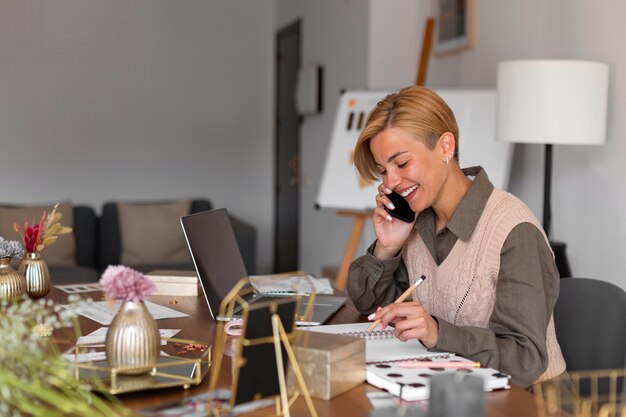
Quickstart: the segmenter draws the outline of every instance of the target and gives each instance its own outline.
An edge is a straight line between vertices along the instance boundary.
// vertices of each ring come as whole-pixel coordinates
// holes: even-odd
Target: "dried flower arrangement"
[[[128,410],[113,396],[102,397],[90,391],[90,388],[76,378],[73,370],[60,355],[53,339],[46,336],[56,329],[77,327],[75,310],[83,301],[76,295],[70,296],[69,303],[70,308],[63,308],[49,300],[42,299],[36,300],[25,299],[18,303],[10,303],[5,300],[0,302],[0,359],[0,416],[25,417],[69,416],[73,417],[86,416],[108,417],[133,415],[132,411]]]
[[[0,236],[0,258],[22,258],[24,255],[24,250],[18,241],[12,240],[6,240]]]
[[[33,220],[31,224],[24,222],[24,229],[23,233],[18,223],[14,223],[13,228],[22,238],[26,252],[29,253],[40,252],[56,241],[59,235],[66,234],[72,232],[72,228],[61,225],[60,221],[62,214],[57,211],[59,203],[54,205],[52,212],[48,213],[44,212],[38,224]]]
[[[120,265],[114,266],[110,264],[104,272],[100,280],[106,298],[112,300],[135,301],[141,301],[153,294],[156,290],[156,286],[147,276],[140,272],[126,266]]]

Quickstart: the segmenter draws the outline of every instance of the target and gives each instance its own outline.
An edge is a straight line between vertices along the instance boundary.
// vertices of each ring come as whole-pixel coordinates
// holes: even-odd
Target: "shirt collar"
[[[483,168],[478,166],[463,169],[464,174],[468,177],[475,177],[472,183],[448,222],[446,228],[457,236],[461,240],[466,241],[470,238],[483,211],[488,199],[494,188]],[[427,230],[434,234],[435,222],[435,214],[431,207],[420,214],[416,225],[422,236],[425,236]]]

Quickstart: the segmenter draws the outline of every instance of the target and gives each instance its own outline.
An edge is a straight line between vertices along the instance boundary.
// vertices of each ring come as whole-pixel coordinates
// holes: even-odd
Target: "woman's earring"
[[[445,164],[449,164],[450,156],[451,155],[447,155],[446,158],[445,162],[447,163]]]

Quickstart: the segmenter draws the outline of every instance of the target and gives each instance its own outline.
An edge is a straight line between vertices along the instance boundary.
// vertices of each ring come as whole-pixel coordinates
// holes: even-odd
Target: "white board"
[[[377,184],[365,184],[360,178],[352,161],[353,150],[368,113],[388,92],[356,91],[347,91],[339,97],[339,103],[329,149],[327,155],[316,203],[318,208],[361,212],[373,210]],[[459,128],[459,149],[461,167],[467,167],[477,165],[484,167],[491,181],[496,188],[507,190],[513,150],[513,144],[495,141],[496,90],[447,90],[441,89],[436,91],[448,104],[455,114]]]

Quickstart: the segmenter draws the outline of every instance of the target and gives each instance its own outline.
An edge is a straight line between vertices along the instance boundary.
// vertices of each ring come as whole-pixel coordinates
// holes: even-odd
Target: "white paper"
[[[81,363],[101,361],[106,361],[106,351],[92,351],[83,353],[75,354],[73,350],[62,355],[61,357],[65,360],[72,363]],[[161,350],[160,355],[163,356],[170,356],[166,353]]]
[[[250,281],[253,287],[259,292],[265,294],[298,294],[305,295],[314,293],[321,294],[334,294],[332,286],[327,278],[315,278],[310,275],[286,275],[276,274],[274,275],[256,275],[250,276]]]
[[[417,414],[415,413],[421,411],[423,412],[427,411],[428,401],[417,401],[409,402],[404,400],[400,400],[399,398],[392,395],[387,392],[366,392],[366,395],[374,409],[392,409],[396,411],[396,413],[392,415],[403,416],[423,416],[424,414]]]
[[[81,304],[80,308],[76,310],[76,313],[95,321],[103,325],[110,325],[121,304],[119,300],[115,302],[112,309],[110,303],[106,301],[100,301]],[[156,320],[168,318],[174,318],[187,317],[188,314],[154,303],[147,301],[143,301],[152,317]],[[70,305],[61,305],[65,308],[70,308]]]
[[[82,336],[77,340],[77,344],[86,345],[104,345],[106,337],[108,331],[108,327],[102,327],[86,335]],[[181,331],[181,329],[159,329],[160,337],[163,338],[170,338],[172,337]],[[161,344],[164,345],[168,342],[162,340]]]
[[[66,361],[76,363],[81,363],[106,360],[106,351],[95,351],[93,352],[80,353],[77,355],[74,353],[67,353],[62,356]]]

